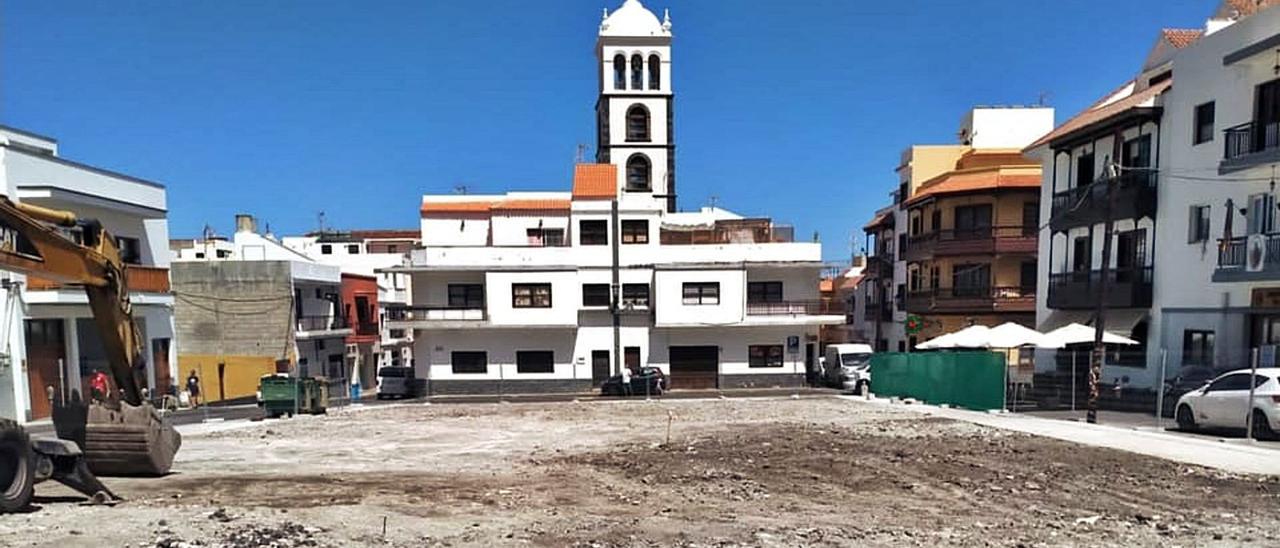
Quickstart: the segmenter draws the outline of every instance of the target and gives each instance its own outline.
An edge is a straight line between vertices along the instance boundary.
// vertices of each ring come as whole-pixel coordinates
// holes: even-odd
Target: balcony
[[[348,335],[353,333],[346,317],[328,315],[316,315],[314,316],[300,316],[295,319],[296,336],[301,339]]]
[[[356,322],[354,326],[355,329],[354,334],[358,336],[380,336],[380,325],[375,321]]]
[[[1035,313],[1035,287],[1011,287],[947,287],[911,292],[906,297],[906,311],[913,314],[963,313]]]
[[[1102,276],[1099,270],[1088,272],[1069,272],[1050,274],[1047,301],[1048,308],[1067,310],[1084,310],[1093,309],[1097,303],[1097,293]],[[1143,268],[1111,270],[1108,273],[1108,287],[1106,304],[1107,308],[1149,308],[1152,303],[1152,266]]]
[[[790,226],[774,224],[767,219],[716,220],[713,228],[686,230],[679,230],[664,228],[660,231],[660,245],[697,245],[743,243],[794,243],[794,228]]]
[[[1280,161],[1280,122],[1267,122],[1253,121],[1224,130],[1224,157],[1219,166],[1219,174],[1225,174],[1256,166]]]
[[[867,257],[866,268],[862,274],[868,278],[892,279],[894,272],[894,266],[893,261],[886,256],[876,255]]]
[[[1055,193],[1051,205],[1051,228],[1056,231],[1104,222],[1107,186],[1103,183],[1085,185]],[[1117,219],[1155,217],[1157,205],[1157,174],[1153,171],[1126,171],[1114,185],[1113,218]]]
[[[488,319],[485,307],[434,305],[408,305],[390,304],[385,307],[387,324],[390,329],[411,329],[417,327],[455,327],[484,325]]]
[[[126,280],[131,293],[170,293],[169,269],[165,268],[129,264],[125,266]],[[27,281],[28,290],[37,291],[80,288],[80,284],[64,284],[34,275],[29,275]]]
[[[846,310],[845,303],[837,301],[804,300],[799,301],[755,302],[748,302],[746,310],[748,315],[844,315]]]
[[[1037,226],[1011,226],[982,227],[954,230],[942,230],[910,237],[904,254],[907,261],[920,261],[942,256],[986,255],[1003,254],[1036,254],[1038,243]]]
[[[1272,233],[1238,237],[1227,240],[1218,240],[1218,263],[1212,278],[1213,282],[1260,281],[1280,280],[1280,233]]]

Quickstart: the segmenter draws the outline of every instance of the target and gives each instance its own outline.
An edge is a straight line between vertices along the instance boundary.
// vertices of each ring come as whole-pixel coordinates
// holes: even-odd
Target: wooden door
[[[52,386],[56,398],[63,391],[63,379],[59,371],[59,364],[65,362],[65,342],[63,321],[59,319],[51,320],[27,320],[24,325],[27,355],[27,368],[31,415],[32,420],[51,416],[52,410],[48,389]]]
[[[170,338],[158,338],[152,340],[152,357],[155,376],[154,396],[170,395],[174,393],[171,389],[172,381],[170,371],[169,356],[170,342]]]
[[[592,367],[592,387],[598,387],[606,381],[611,375],[610,352],[607,350],[596,350],[591,353]]]
[[[637,373],[641,367],[640,351],[640,347],[625,347],[624,352],[624,357],[625,367],[631,370],[633,374]]]

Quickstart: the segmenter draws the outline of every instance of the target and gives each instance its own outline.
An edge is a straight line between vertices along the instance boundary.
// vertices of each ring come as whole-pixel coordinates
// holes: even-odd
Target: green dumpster
[[[296,413],[323,414],[327,411],[329,397],[327,383],[324,379],[310,378],[298,378],[281,375],[269,375],[261,378],[259,390],[265,415],[269,418],[275,418],[284,415],[292,416]]]

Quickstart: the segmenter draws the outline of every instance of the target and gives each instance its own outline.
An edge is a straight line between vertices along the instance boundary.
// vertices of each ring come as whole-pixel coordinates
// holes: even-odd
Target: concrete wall
[[[287,359],[292,348],[294,331],[290,263],[281,261],[226,261],[220,262],[177,262],[171,266],[172,287],[178,296],[174,314],[177,334],[183,355],[221,355],[270,357],[274,359]]]
[[[976,108],[967,113],[961,124],[962,130],[966,130],[971,140],[971,145],[976,148],[1012,148],[1019,149],[1033,142],[1053,129],[1054,125],[1054,109],[1046,107],[1038,108],[1014,107],[1016,108]]]
[[[655,273],[654,299],[656,306],[655,325],[715,325],[736,323],[743,321],[745,310],[745,271],[740,269],[734,270],[719,270],[700,269],[696,270],[660,270]],[[719,284],[719,304],[683,304],[683,284],[696,283],[713,282]]]
[[[559,271],[525,272],[488,272],[485,276],[487,308],[490,323],[494,325],[577,325],[577,310],[581,301],[581,288],[575,271]],[[512,284],[547,283],[551,284],[551,308],[513,308]]]

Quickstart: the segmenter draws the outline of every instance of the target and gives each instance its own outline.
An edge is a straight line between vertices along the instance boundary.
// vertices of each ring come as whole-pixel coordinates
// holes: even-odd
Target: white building
[[[1280,159],[1280,83],[1276,67],[1280,36],[1280,10],[1271,4],[1226,0],[1202,29],[1164,29],[1135,77],[1027,149],[1043,160],[1042,217],[1051,220],[1040,241],[1040,293],[1036,312],[1041,331],[1070,322],[1091,323],[1101,274],[1106,167],[1112,163],[1120,165],[1120,178],[1113,184],[1115,229],[1109,258],[1107,328],[1142,341],[1143,346],[1105,364],[1102,380],[1140,388],[1160,386],[1161,351],[1167,354],[1167,378],[1188,372],[1186,368],[1220,370],[1247,366],[1250,349],[1280,343],[1280,266],[1280,238],[1275,237],[1275,171]],[[1264,350],[1264,366],[1274,362],[1274,353]]]
[[[170,358],[176,350],[172,309],[174,302],[170,289],[166,190],[159,184],[59,157],[57,140],[0,125],[0,187],[9,198],[46,207],[72,211],[84,218],[97,218],[108,232],[115,236],[126,264],[134,317],[144,337],[148,389],[174,385],[175,372]],[[0,330],[0,416],[23,421],[46,418],[51,414],[49,391],[79,390],[85,395],[88,377],[95,370],[108,370],[105,354],[82,288],[10,273],[0,273],[0,294],[5,298]],[[80,237],[75,229],[65,231],[69,239]]]
[[[415,330],[415,362],[419,376],[428,378],[431,393],[581,391],[626,367],[655,366],[669,373],[676,388],[794,386],[802,382],[807,365],[815,364],[818,325],[845,321],[842,315],[823,314],[818,298],[821,245],[791,241],[791,231],[763,219],[744,219],[723,209],[709,208],[693,213],[675,213],[674,161],[670,119],[672,100],[670,19],[660,20],[635,0],[629,0],[602,22],[596,49],[600,70],[597,164],[577,165],[571,192],[512,193],[492,196],[424,196],[422,211],[422,249],[413,251],[409,266],[386,270],[411,275],[412,304],[390,314],[390,326]]]

